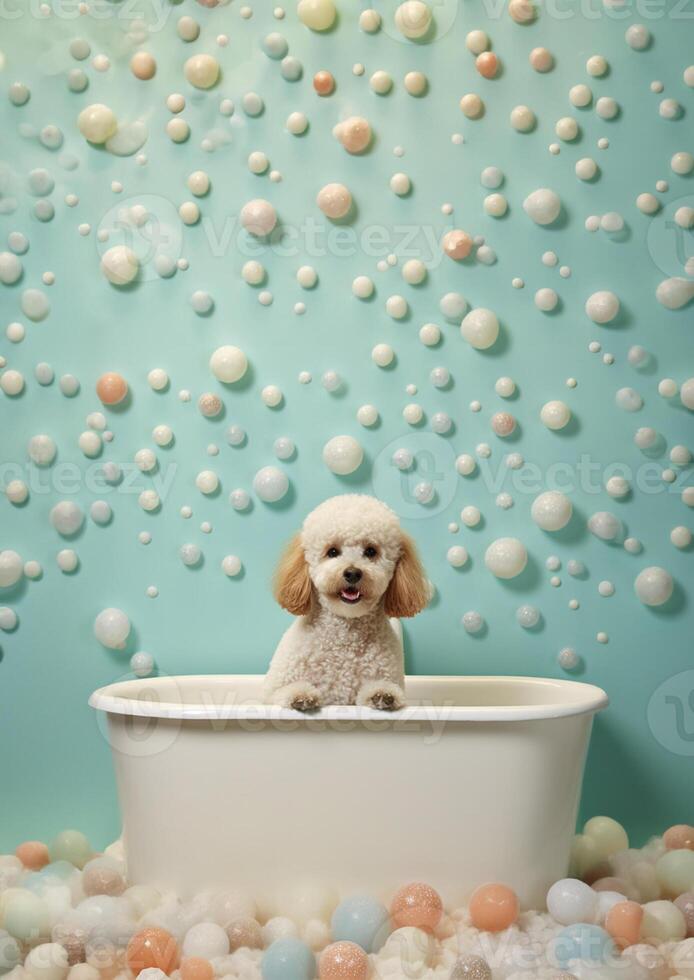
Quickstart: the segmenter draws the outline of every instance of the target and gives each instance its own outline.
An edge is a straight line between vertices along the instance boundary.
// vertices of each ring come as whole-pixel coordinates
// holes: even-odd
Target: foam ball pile
[[[245,980],[366,980],[370,977],[430,976],[432,980],[493,980],[498,967],[509,978],[515,974],[547,980],[617,980],[660,980],[694,977],[694,903],[692,827],[685,823],[668,828],[662,838],[653,838],[641,849],[629,848],[628,836],[618,822],[600,815],[588,821],[574,843],[574,862],[582,854],[583,871],[553,884],[547,892],[547,911],[520,911],[518,895],[504,883],[486,883],[475,889],[466,907],[446,909],[437,889],[425,882],[412,882],[393,893],[389,909],[365,893],[340,900],[330,886],[298,884],[287,897],[286,915],[278,907],[271,918],[261,917],[252,897],[230,885],[222,891],[201,893],[184,902],[149,885],[129,885],[120,842],[96,856],[84,833],[64,829],[48,844],[30,839],[19,844],[14,854],[0,856],[0,972],[23,963],[27,980],[113,980],[124,971],[141,980],[215,980],[236,975]]]

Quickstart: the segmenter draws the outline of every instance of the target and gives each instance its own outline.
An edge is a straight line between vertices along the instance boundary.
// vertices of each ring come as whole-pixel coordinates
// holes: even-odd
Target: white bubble
[[[277,467],[271,466],[266,466],[257,471],[253,480],[253,488],[258,497],[263,501],[269,503],[273,503],[282,499],[286,494],[289,488],[289,482],[285,473]]]
[[[485,551],[485,565],[497,578],[508,579],[518,576],[526,566],[528,558],[526,548],[519,539],[510,537],[496,539]]]
[[[464,566],[468,559],[468,551],[462,546],[453,546],[448,549],[446,557],[449,564],[454,567],[460,567]]]
[[[653,606],[660,606],[669,600],[674,590],[674,583],[671,575],[664,568],[657,566],[644,568],[635,579],[634,587],[638,598],[646,605]]]
[[[531,219],[539,225],[548,225],[555,221],[559,215],[561,208],[561,201],[556,192],[546,188],[541,188],[531,193],[523,202],[523,208]]]
[[[364,456],[361,444],[351,436],[346,435],[332,437],[324,446],[322,456],[326,465],[331,472],[340,475],[348,475],[355,471],[361,464]]]
[[[534,499],[531,509],[531,516],[535,523],[544,530],[552,532],[560,530],[566,526],[571,518],[573,509],[571,502],[565,494],[557,491],[546,491]]]
[[[94,622],[94,632],[97,639],[104,646],[110,649],[124,649],[130,633],[131,625],[127,616],[120,608],[108,607],[98,614]]]
[[[226,555],[221,563],[221,567],[225,575],[229,577],[235,577],[242,571],[242,563],[239,557],[235,555]]]
[[[613,541],[621,535],[623,530],[621,521],[612,513],[605,511],[601,511],[593,514],[588,521],[588,529],[597,537],[606,541]]]

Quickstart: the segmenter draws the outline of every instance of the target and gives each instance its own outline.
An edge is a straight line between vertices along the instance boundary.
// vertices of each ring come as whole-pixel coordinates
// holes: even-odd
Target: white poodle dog
[[[401,529],[396,514],[381,501],[367,495],[347,494],[325,500],[305,520],[301,531],[293,538],[277,570],[274,593],[281,606],[299,618],[288,629],[278,645],[265,680],[265,702],[308,712],[329,704],[354,704],[389,711],[405,706],[403,650],[400,637],[388,617],[413,617],[426,606],[429,598],[428,585],[411,539]]]

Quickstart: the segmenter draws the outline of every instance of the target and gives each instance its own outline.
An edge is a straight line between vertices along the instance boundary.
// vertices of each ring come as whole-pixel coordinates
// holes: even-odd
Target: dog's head
[[[348,494],[329,498],[308,515],[301,530],[290,542],[276,573],[275,594],[280,605],[295,615],[306,615],[313,599],[336,614],[349,619],[371,613],[382,601],[385,615],[396,617],[412,617],[425,607],[429,598],[428,585],[413,542],[401,529],[396,514],[383,503],[367,495]]]

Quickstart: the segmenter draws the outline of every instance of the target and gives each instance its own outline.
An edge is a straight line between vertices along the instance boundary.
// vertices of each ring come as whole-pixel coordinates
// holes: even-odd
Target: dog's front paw
[[[302,694],[298,694],[290,701],[290,707],[295,710],[303,712],[310,712],[318,710],[320,707],[320,703],[318,697],[309,693]]]
[[[313,685],[304,681],[297,681],[275,690],[269,700],[273,703],[285,708],[289,708],[303,712],[310,712],[318,710],[321,706],[321,699],[319,690]]]
[[[382,711],[394,711],[399,710],[405,706],[405,699],[403,691],[394,683],[386,681],[372,681],[363,685],[357,698],[357,704]]]
[[[402,706],[394,695],[386,691],[376,691],[369,699],[367,703],[372,707],[378,710],[387,711],[397,710]]]

